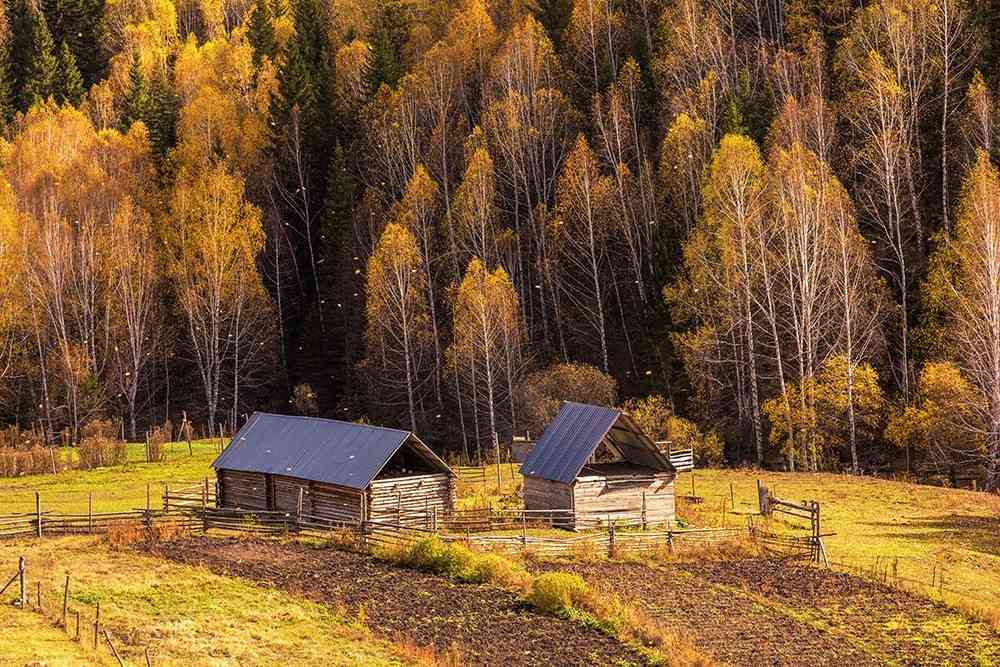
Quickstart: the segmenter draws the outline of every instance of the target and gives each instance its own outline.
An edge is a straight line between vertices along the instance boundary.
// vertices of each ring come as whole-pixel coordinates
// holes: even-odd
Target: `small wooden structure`
[[[615,522],[621,525],[669,524],[675,521],[674,469],[669,460],[627,415],[616,409],[567,402],[549,425],[522,467],[525,510],[560,510],[573,512],[561,524],[574,530],[584,521],[576,522],[576,517],[587,517],[586,524]]]
[[[218,506],[224,507],[268,511],[279,511],[346,522],[375,521],[427,526],[438,516],[451,511],[454,503],[454,472],[412,432],[325,419],[258,413],[253,414],[213,464],[218,478]]]

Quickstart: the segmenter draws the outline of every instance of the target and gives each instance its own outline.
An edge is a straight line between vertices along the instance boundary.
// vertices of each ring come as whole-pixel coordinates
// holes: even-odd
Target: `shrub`
[[[529,601],[541,611],[554,614],[564,611],[581,602],[589,591],[583,579],[577,575],[559,572],[551,572],[537,576],[532,583],[532,590],[528,597]]]
[[[65,463],[61,454],[54,448],[35,445],[27,449],[22,449],[6,447],[0,448],[0,477],[14,477],[32,474],[41,474],[57,472],[65,468]]]
[[[404,558],[404,564],[417,569],[458,579],[468,580],[476,556],[472,551],[462,545],[448,544],[436,536],[432,536],[420,539],[409,549]]]
[[[170,442],[173,429],[169,419],[166,423],[151,430],[148,435],[148,444],[146,448],[146,456],[147,462],[161,462],[165,461],[165,443]]]
[[[469,576],[468,581],[475,583],[491,583],[501,587],[525,591],[530,588],[531,576],[521,564],[496,554],[485,554],[477,557],[473,563]]]
[[[108,543],[112,548],[119,549],[123,549],[138,543],[144,539],[144,531],[140,522],[133,520],[126,520],[124,521],[117,521],[108,525],[106,536]]]
[[[78,448],[79,463],[80,467],[88,469],[107,466],[122,465],[127,462],[127,446],[124,442],[110,439],[99,435],[85,438]]]

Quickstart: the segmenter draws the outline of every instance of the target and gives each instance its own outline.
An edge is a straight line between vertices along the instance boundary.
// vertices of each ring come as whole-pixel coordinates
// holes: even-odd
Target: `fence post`
[[[609,516],[608,529],[608,557],[609,559],[614,557],[615,547],[615,528],[614,523]]]
[[[147,500],[146,509],[148,513],[151,509],[151,483],[147,482]]]
[[[208,525],[207,506],[207,493],[208,487],[207,478],[205,478],[204,483],[202,490],[202,506],[203,528],[203,532],[207,532]]]
[[[502,487],[501,470],[500,450],[499,445],[498,434],[494,431],[493,436],[495,451],[497,470],[496,468],[497,488],[498,496],[501,492]]]
[[[96,606],[94,626],[94,648],[96,652],[99,646],[98,636],[99,638],[100,616],[100,601],[96,601]]]
[[[401,491],[397,490],[396,524],[397,526],[401,526]]]
[[[18,571],[20,591],[20,596],[19,601],[21,610],[26,609],[27,604],[26,581],[26,565],[24,556],[20,556],[19,559]]]
[[[64,597],[62,611],[62,623],[64,627],[67,627],[68,599],[68,595],[70,575],[67,573],[65,581],[64,590]]]
[[[437,532],[437,509],[435,506],[432,510],[431,519],[431,529],[433,532]]]
[[[641,508],[641,520],[642,530],[645,531],[647,527],[647,511],[646,494],[645,489],[642,493],[642,497],[641,499],[642,503]]]
[[[303,505],[304,491],[303,487],[299,486],[298,490],[297,509],[297,523],[300,523],[301,521],[303,510]]]
[[[430,521],[429,502],[428,498],[425,497],[425,529],[430,529]]]
[[[164,514],[169,514],[169,484],[165,484],[164,489],[163,504],[163,508]]]
[[[39,538],[42,536],[43,529],[42,526],[42,514],[41,507],[40,492],[35,491],[36,508],[36,512],[37,526],[36,531]]]
[[[89,492],[88,497],[88,531],[91,535],[93,532],[93,492]]]

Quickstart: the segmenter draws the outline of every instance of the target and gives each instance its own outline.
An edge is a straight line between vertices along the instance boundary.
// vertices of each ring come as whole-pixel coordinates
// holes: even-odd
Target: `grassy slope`
[[[148,645],[157,665],[371,665],[376,667],[405,664],[392,645],[372,638],[357,624],[323,606],[275,590],[261,588],[238,579],[217,576],[201,568],[188,567],[133,552],[112,550],[96,537],[76,537],[42,541],[0,542],[0,576],[16,570],[16,557],[23,554],[28,562],[29,588],[33,593],[40,576],[43,586],[43,600],[54,616],[61,602],[61,585],[67,571],[71,573],[70,609],[80,609],[84,627],[93,622],[94,604],[100,600],[103,623],[112,633],[127,664],[141,662],[143,648]],[[80,647],[38,615],[0,606],[0,664],[25,664],[34,658],[44,658],[48,664],[96,664],[90,638]],[[106,661],[110,652],[102,645],[97,657]]]
[[[679,512],[697,523],[717,525],[722,521],[723,501],[729,503],[731,483],[735,497],[737,511],[757,511],[756,480],[760,479],[779,498],[790,500],[817,500],[821,505],[822,532],[837,534],[824,538],[830,560],[857,567],[870,568],[879,560],[891,568],[894,560],[898,558],[898,575],[929,585],[943,567],[944,587],[987,603],[991,602],[989,591],[1000,591],[1000,498],[980,493],[883,480],[828,474],[804,474],[730,470],[700,470],[695,472],[695,493],[705,499],[701,506],[681,502]],[[691,474],[679,475],[676,488],[679,495],[691,493]],[[802,522],[774,520],[771,525],[780,530],[796,530]],[[742,518],[730,516],[726,519],[733,525]]]
[[[161,507],[164,485],[180,482],[192,483],[215,475],[209,466],[218,454],[218,441],[195,441],[192,446],[193,456],[189,454],[187,443],[173,443],[166,445],[166,459],[163,463],[144,463],[143,445],[129,445],[129,461],[126,465],[90,470],[67,470],[54,474],[25,476],[18,478],[0,478],[0,514],[19,512],[33,512],[35,508],[34,492],[40,492],[44,510],[56,512],[86,512],[89,494],[93,492],[94,512],[118,511],[145,507],[147,486],[150,485],[153,507]]]

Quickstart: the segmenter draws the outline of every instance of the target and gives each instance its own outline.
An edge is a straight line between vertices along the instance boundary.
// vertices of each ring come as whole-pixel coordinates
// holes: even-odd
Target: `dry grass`
[[[423,667],[463,667],[467,664],[463,656],[463,652],[457,645],[453,645],[443,652],[432,645],[421,646],[406,637],[399,637],[394,641],[400,653],[414,664]]]
[[[139,520],[121,520],[109,525],[105,537],[108,544],[112,549],[120,550],[132,547],[141,543],[148,550],[160,543],[185,537],[190,533],[189,529],[179,521],[167,520],[157,521],[148,526]]]
[[[66,573],[71,573],[70,609],[80,610],[84,626],[93,623],[95,602],[100,602],[102,620],[128,665],[143,664],[142,650],[149,645],[155,665],[212,665],[220,667],[251,665],[368,665],[379,667],[414,664],[393,644],[372,638],[357,620],[330,608],[278,590],[259,587],[243,580],[216,575],[205,569],[177,564],[131,550],[115,550],[103,541],[89,536],[0,543],[0,573],[16,570],[17,557],[23,554],[27,561],[30,591],[40,581],[50,619],[61,613],[62,587]],[[15,609],[15,613],[0,612],[0,665],[9,656],[25,657],[18,665],[52,655],[83,656],[63,630],[34,635],[40,616]],[[94,664],[88,659],[73,658],[63,662],[53,659],[46,664]],[[109,656],[106,645],[98,650],[103,660]]]

